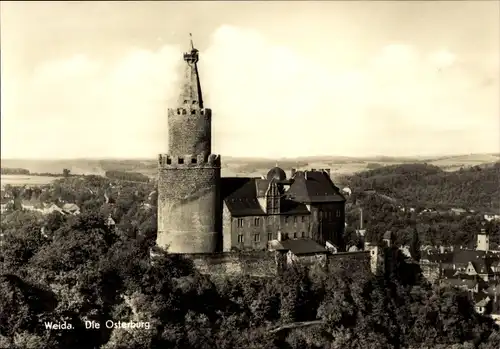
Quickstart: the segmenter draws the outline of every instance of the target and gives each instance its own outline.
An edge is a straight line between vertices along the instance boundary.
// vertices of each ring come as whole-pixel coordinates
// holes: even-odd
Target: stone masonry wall
[[[277,253],[265,251],[257,252],[228,252],[212,254],[185,255],[189,258],[193,260],[195,266],[201,273],[213,275],[233,276],[242,275],[248,275],[260,277],[273,276],[278,275],[278,265],[277,258],[279,258]]]
[[[369,272],[371,271],[370,266],[370,251],[359,251],[357,252],[346,252],[331,254],[328,255],[328,272],[333,273],[337,272],[340,270],[345,270],[351,273],[362,271]]]
[[[157,245],[163,248],[168,247],[168,251],[172,253],[213,253],[222,250],[222,236],[222,215],[220,205],[220,166],[204,164],[182,166],[176,165],[160,167],[158,177],[158,228]]]
[[[212,254],[186,254],[185,256],[193,260],[195,267],[202,273],[217,276],[228,276],[249,275],[259,277],[270,277],[278,275],[281,271],[286,262],[286,256],[278,252],[260,251],[252,252],[228,252]],[[327,261],[326,266],[329,273],[337,273],[342,270],[346,270],[352,274],[360,272],[370,273],[370,257],[367,251],[355,252],[331,254],[326,257]],[[314,258],[320,267],[325,267],[325,259],[313,256],[306,261],[311,262]],[[314,266],[309,263],[305,263],[310,267]],[[298,258],[299,263],[304,258]]]
[[[186,108],[168,109],[169,154],[174,155],[184,155],[189,154],[195,156],[203,153],[206,154],[211,154],[211,109]]]

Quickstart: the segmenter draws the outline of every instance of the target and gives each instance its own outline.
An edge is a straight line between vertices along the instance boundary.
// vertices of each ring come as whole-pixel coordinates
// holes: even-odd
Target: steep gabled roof
[[[221,195],[233,217],[242,216],[265,215],[265,213],[257,200],[256,181],[259,178],[236,177],[226,177],[221,179]]]
[[[258,200],[258,191],[262,189],[266,185],[266,191],[269,181],[258,178],[236,177],[226,177],[221,179],[221,195],[233,217],[255,216],[262,215],[266,215]],[[310,213],[305,204],[287,199],[284,199],[281,204],[280,214],[299,215],[306,215]]]
[[[286,194],[291,200],[307,203],[334,202],[344,202],[346,201],[345,197],[341,194],[339,189],[335,186],[325,172],[315,171],[298,171],[293,178],[294,180]]]

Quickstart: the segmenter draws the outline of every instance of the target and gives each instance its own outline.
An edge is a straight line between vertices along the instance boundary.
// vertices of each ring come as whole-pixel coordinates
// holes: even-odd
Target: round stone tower
[[[220,155],[211,154],[211,109],[204,108],[200,83],[197,66],[199,56],[191,41],[191,52],[184,53],[185,73],[177,106],[168,110],[169,154],[159,154],[158,165],[158,226],[157,245],[171,253],[213,253],[221,250],[222,244],[222,217],[220,201],[221,165]]]

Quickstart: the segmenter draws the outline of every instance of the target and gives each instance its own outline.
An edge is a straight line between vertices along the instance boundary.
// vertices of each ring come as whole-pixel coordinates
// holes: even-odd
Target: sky
[[[228,156],[279,158],[284,157],[330,155],[345,156],[404,156],[500,152],[500,1],[384,2],[300,1],[258,2],[2,2],[1,7],[1,158],[153,158],[168,151],[167,108],[176,106],[182,66],[182,53],[189,49],[189,32],[193,35],[195,45],[200,51],[199,69],[205,104],[213,113],[213,152]]]

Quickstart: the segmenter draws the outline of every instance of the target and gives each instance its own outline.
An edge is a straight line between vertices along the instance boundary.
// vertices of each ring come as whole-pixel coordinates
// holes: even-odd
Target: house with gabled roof
[[[293,169],[291,176],[288,180],[285,171],[278,167],[273,167],[264,178],[232,177],[222,178],[223,234],[223,250],[263,250],[268,249],[269,243],[275,240],[280,241],[299,239],[309,239],[323,246],[328,242],[336,246],[343,246],[342,236],[345,226],[345,198],[338,187],[331,180],[329,170],[315,170],[297,171]]]

